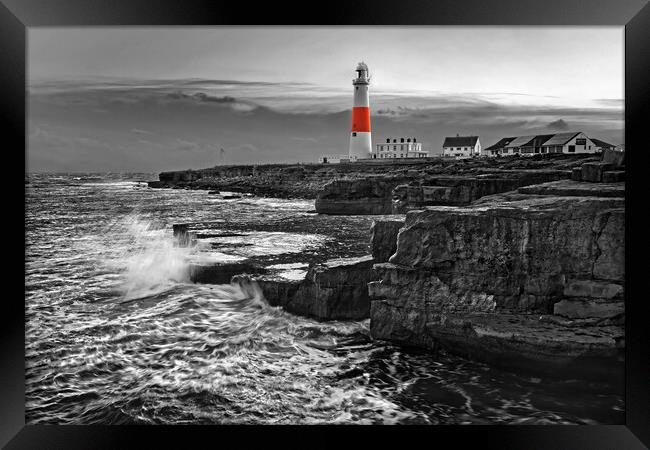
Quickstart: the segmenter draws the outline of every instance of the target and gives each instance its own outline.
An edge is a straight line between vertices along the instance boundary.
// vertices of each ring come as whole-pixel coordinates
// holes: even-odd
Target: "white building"
[[[357,162],[357,156],[351,156],[347,154],[325,154],[320,156],[318,162],[321,163],[342,163]]]
[[[462,136],[456,135],[456,137],[445,137],[442,147],[442,152],[443,156],[453,156],[459,158],[465,158],[475,156],[479,156],[481,153],[481,144],[478,136]]]
[[[486,149],[490,156],[519,154],[523,156],[528,156],[536,154],[557,153],[597,153],[612,145],[596,139],[591,139],[581,132],[565,132],[561,133],[540,135],[532,135],[504,138]]]
[[[501,139],[494,144],[481,150],[482,156],[495,157],[503,154],[504,149],[510,142],[514,141],[517,137],[507,137]]]
[[[592,142],[596,145],[599,150],[597,151],[603,151],[607,149],[612,150],[617,150],[618,146],[611,144],[608,143],[599,139],[594,138],[590,138]]]
[[[534,148],[534,153],[596,153],[600,151],[600,146],[595,143],[582,132],[569,132],[567,133],[559,133],[554,135],[543,143],[539,152],[537,147]]]
[[[421,158],[428,157],[429,155],[428,151],[422,150],[422,143],[417,142],[416,138],[386,138],[384,142],[376,144],[374,152],[372,154],[372,159],[401,158]]]

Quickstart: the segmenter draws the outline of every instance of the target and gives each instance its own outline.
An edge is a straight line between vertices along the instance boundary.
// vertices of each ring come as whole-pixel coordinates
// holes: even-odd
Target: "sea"
[[[25,368],[26,422],[32,424],[624,424],[624,400],[618,384],[513,373],[454,356],[398,346],[370,339],[369,320],[322,322],[292,314],[268,304],[259,291],[228,284],[195,284],[190,280],[188,266],[197,255],[196,247],[178,247],[171,230],[174,223],[209,221],[237,224],[238,232],[221,244],[200,249],[202,257],[227,260],[244,256],[314,252],[333,238],[317,228],[287,234],[260,230],[260,224],[313,214],[313,200],[288,200],[245,196],[227,199],[196,190],[148,188],[146,181],[158,179],[157,174],[29,174],[26,178]],[[344,231],[359,218],[338,215],[333,226]]]

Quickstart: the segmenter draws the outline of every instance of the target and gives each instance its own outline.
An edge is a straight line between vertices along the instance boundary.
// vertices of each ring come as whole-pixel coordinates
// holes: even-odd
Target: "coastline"
[[[248,267],[235,268],[231,282],[245,288],[258,289],[271,305],[280,306],[290,312],[323,320],[369,318],[372,339],[450,353],[508,369],[521,369],[549,373],[568,373],[578,370],[585,378],[622,377],[624,345],[624,160],[609,151],[602,155],[541,155],[530,158],[506,158],[375,163],[239,166],[161,173],[159,182],[149,182],[150,187],[223,190],[271,197],[315,199],[316,218],[331,215],[377,215],[367,233],[370,244],[368,256],[338,254],[334,260],[311,261],[303,278],[288,280],[275,273],[251,272]],[[181,239],[189,244],[188,234]]]

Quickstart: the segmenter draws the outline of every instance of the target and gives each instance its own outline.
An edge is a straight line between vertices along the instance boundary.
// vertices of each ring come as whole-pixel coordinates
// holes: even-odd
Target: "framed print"
[[[239,439],[286,431],[317,439],[345,429],[345,434],[400,434],[407,424],[424,438],[500,448],[642,448],[649,443],[647,317],[642,291],[640,223],[643,144],[640,139],[650,104],[648,90],[650,8],[644,1],[606,2],[359,2],[319,7],[319,13],[286,5],[215,4],[208,2],[58,2],[2,0],[3,116],[14,145],[7,145],[8,175],[24,164],[24,194],[6,216],[24,218],[24,247],[7,232],[8,242],[24,249],[24,295],[6,296],[3,334],[3,444],[10,448],[115,448],[185,444],[188,435]],[[7,272],[9,286],[20,277]]]

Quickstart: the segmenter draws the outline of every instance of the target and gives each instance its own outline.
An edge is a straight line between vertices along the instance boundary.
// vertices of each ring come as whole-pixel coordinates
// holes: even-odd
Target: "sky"
[[[29,28],[28,33],[28,170],[65,172],[118,171],[156,172],[166,170],[209,167],[219,164],[314,161],[323,153],[347,153],[352,101],[352,80],[357,62],[366,61],[371,73],[370,98],[373,143],[389,137],[416,137],[425,149],[438,154],[445,136],[478,135],[484,148],[504,137],[578,130],[616,145],[624,141],[624,27],[250,27],[153,27]]]

